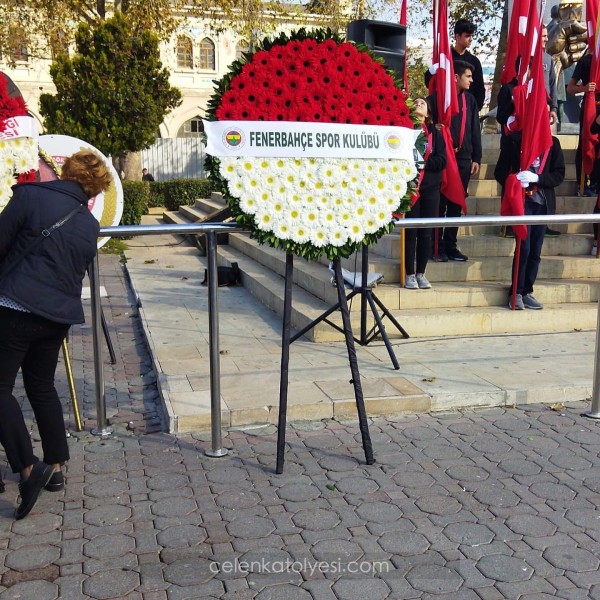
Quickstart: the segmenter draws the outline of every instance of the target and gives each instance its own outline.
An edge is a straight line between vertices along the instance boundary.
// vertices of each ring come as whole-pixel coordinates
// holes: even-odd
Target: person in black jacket
[[[440,188],[442,177],[442,173],[447,161],[445,145],[441,135],[430,117],[429,105],[425,99],[419,98],[414,101],[414,110],[416,115],[420,120],[424,131],[427,136],[427,145],[424,157],[425,163],[419,177],[418,196],[410,211],[406,214],[406,218],[433,218],[437,216],[440,199]],[[425,276],[425,272],[431,248],[431,228],[407,228],[405,236],[405,266],[406,270],[405,289],[428,289],[432,286]]]
[[[477,107],[477,113],[482,110],[485,100],[485,85],[481,63],[478,58],[471,53],[468,49],[472,44],[474,35],[476,31],[476,26],[471,22],[466,19],[460,19],[455,22],[454,32],[455,43],[451,50],[453,62],[460,61],[466,62],[471,66],[473,82],[469,89],[469,93],[475,98]],[[425,72],[425,85],[428,86],[432,75],[437,71],[437,65],[433,65],[429,70]]]
[[[20,184],[13,187],[13,196],[0,215],[0,439],[12,471],[21,475],[20,492],[21,502],[15,513],[17,520],[25,517],[33,507],[42,489],[57,491],[65,487],[61,466],[69,457],[61,403],[54,385],[54,378],[60,349],[71,324],[83,323],[84,315],[81,300],[82,282],[89,264],[96,254],[99,223],[88,209],[88,200],[107,189],[111,181],[111,175],[103,159],[91,150],[82,150],[67,158],[62,168],[61,179],[52,182]],[[25,389],[35,416],[42,442],[43,462],[34,456],[32,444],[19,404],[12,393],[19,368],[22,372]],[[69,215],[69,219],[56,229],[52,228]]]
[[[520,171],[521,132],[507,136],[502,136],[500,153],[494,174],[495,178],[502,186],[502,194],[509,174],[515,173],[525,191],[524,215],[554,215],[556,210],[555,188],[563,182],[565,175],[564,157],[559,140],[554,136],[552,147],[543,155],[537,158],[528,170]],[[545,224],[527,226],[527,238],[521,241],[521,245],[515,305],[515,310],[530,309],[542,309],[543,305],[533,297],[533,286],[537,277],[546,228]],[[509,294],[509,307],[512,308],[512,285]],[[514,259],[511,273],[514,273]]]
[[[465,193],[472,175],[476,175],[479,171],[482,155],[481,133],[479,123],[477,105],[474,97],[468,93],[473,81],[472,69],[470,64],[462,61],[454,61],[454,75],[459,107],[459,113],[452,117],[450,128],[458,168]],[[457,241],[458,227],[447,227],[439,231],[440,241],[438,255],[438,261],[443,262],[450,260],[463,262],[469,259],[457,248]],[[461,207],[441,194],[439,217],[461,217]],[[431,104],[433,108],[432,117],[434,122],[438,123],[437,108],[437,91],[431,97]]]

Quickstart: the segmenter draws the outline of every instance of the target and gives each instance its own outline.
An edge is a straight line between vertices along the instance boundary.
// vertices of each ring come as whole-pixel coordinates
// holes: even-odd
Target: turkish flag
[[[521,44],[520,53],[521,58],[518,76],[519,84],[514,87],[513,94],[516,115],[522,125],[520,166],[520,170],[527,170],[537,157],[542,156],[552,145],[552,137],[550,128],[546,88],[545,90],[542,60],[542,50],[540,42],[541,26],[536,2],[530,2],[528,9],[528,14],[524,29],[525,35],[518,38]],[[515,184],[516,176],[510,175],[504,187],[501,209],[501,214],[505,216],[519,216],[524,214],[524,189]],[[514,227],[516,238],[523,239],[527,238],[527,229],[524,225]]]
[[[458,169],[450,130],[451,120],[459,111],[448,28],[448,0],[434,0],[434,12],[433,29],[434,33],[433,64],[438,64],[437,74],[431,80],[437,92],[437,105],[438,121],[442,128],[442,134],[446,145],[447,165],[443,173],[441,193],[453,203],[460,205],[465,215],[467,214],[466,195]]]
[[[596,117],[596,105],[594,92],[585,92],[584,99],[582,121],[582,152],[583,170],[585,174],[591,175],[596,157],[596,150],[599,140],[598,134],[592,134],[590,130],[592,124]],[[590,82],[595,82],[600,89],[600,42],[598,34],[600,29],[598,20],[600,16],[598,9],[598,0],[586,0],[586,15],[588,46],[592,51],[592,57],[590,75]]]
[[[521,52],[527,27],[529,4],[529,0],[514,0],[509,27],[505,59],[505,63],[501,74],[500,83],[505,84],[511,81],[517,75],[515,66],[517,57],[522,56]]]

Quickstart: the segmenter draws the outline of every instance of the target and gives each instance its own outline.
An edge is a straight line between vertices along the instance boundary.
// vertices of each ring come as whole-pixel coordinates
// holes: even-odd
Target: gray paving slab
[[[108,411],[116,433],[104,440],[88,433],[95,424],[91,330],[88,325],[74,328],[70,343],[74,375],[85,425],[84,432],[75,432],[64,367],[59,365],[57,379],[71,436],[66,491],[42,495],[31,514],[19,523],[11,519],[17,496],[17,480],[2,463],[7,490],[0,498],[0,598],[128,598],[132,600],[297,598],[319,600],[358,598],[536,599],[600,597],[599,561],[600,523],[597,495],[600,485],[600,425],[579,416],[589,403],[575,400],[550,409],[544,387],[538,388],[535,377],[525,405],[369,417],[377,463],[365,466],[356,419],[306,419],[288,424],[285,472],[275,475],[276,426],[224,428],[223,437],[229,456],[210,460],[203,451],[210,446],[210,436],[200,432],[167,434],[169,417],[162,408],[153,361],[126,277],[116,257],[102,256],[102,281],[108,293],[104,305],[118,359],[116,366],[105,361]],[[401,375],[409,385],[420,386],[419,375],[439,367],[448,380],[468,371],[469,360],[479,372],[469,383],[475,393],[487,393],[480,366],[493,357],[508,367],[537,354],[564,377],[571,361],[592,361],[581,353],[583,343],[591,354],[594,342],[589,333],[512,338],[505,346],[498,338],[435,341],[429,345],[416,342],[395,347],[409,366]],[[390,377],[384,349],[369,347],[360,351],[374,384],[375,394],[387,394]],[[333,343],[314,351],[302,347],[303,364],[316,366],[332,352],[329,368],[343,382],[343,364]],[[27,411],[36,447],[40,442],[20,381],[14,393]],[[254,356],[252,368],[276,369],[276,363]],[[559,370],[553,348],[561,348]],[[261,330],[254,322],[251,336]],[[448,363],[462,365],[453,372]]]

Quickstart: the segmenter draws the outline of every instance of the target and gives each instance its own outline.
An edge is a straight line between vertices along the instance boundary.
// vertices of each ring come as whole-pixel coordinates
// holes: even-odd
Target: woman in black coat
[[[84,315],[81,300],[82,282],[89,264],[96,254],[99,224],[88,209],[88,200],[107,189],[112,178],[103,159],[91,150],[81,150],[65,160],[60,180],[44,183],[21,184],[14,187],[12,198],[0,215],[0,439],[13,472],[21,475],[20,491],[21,501],[15,515],[18,520],[30,513],[43,487],[55,492],[64,488],[61,466],[69,457],[61,403],[54,385],[54,378],[60,349],[71,324],[83,323]],[[12,394],[18,370],[22,370],[24,386],[36,419],[42,443],[43,463],[34,455],[31,440],[19,404]]]
[[[419,98],[414,101],[414,111],[419,118],[424,131],[427,136],[427,145],[424,157],[425,161],[424,167],[419,176],[418,196],[410,211],[406,214],[406,218],[434,218],[438,216],[440,200],[440,190],[442,179],[442,172],[446,165],[447,159],[445,146],[442,136],[431,120],[429,106],[425,99]],[[406,276],[404,287],[408,289],[429,289],[431,285],[425,276],[425,271],[431,251],[432,228],[407,228],[405,236],[405,260]]]

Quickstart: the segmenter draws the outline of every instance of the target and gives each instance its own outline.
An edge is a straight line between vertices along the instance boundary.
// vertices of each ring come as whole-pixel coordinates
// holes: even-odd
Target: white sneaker
[[[594,243],[592,248],[591,255],[595,257],[597,256],[597,243]]]
[[[416,277],[416,281],[420,289],[429,289],[432,287],[430,283],[427,279],[424,274],[417,274]]]
[[[418,289],[419,287],[416,276],[413,274],[411,275],[406,275],[404,288],[408,289]]]

